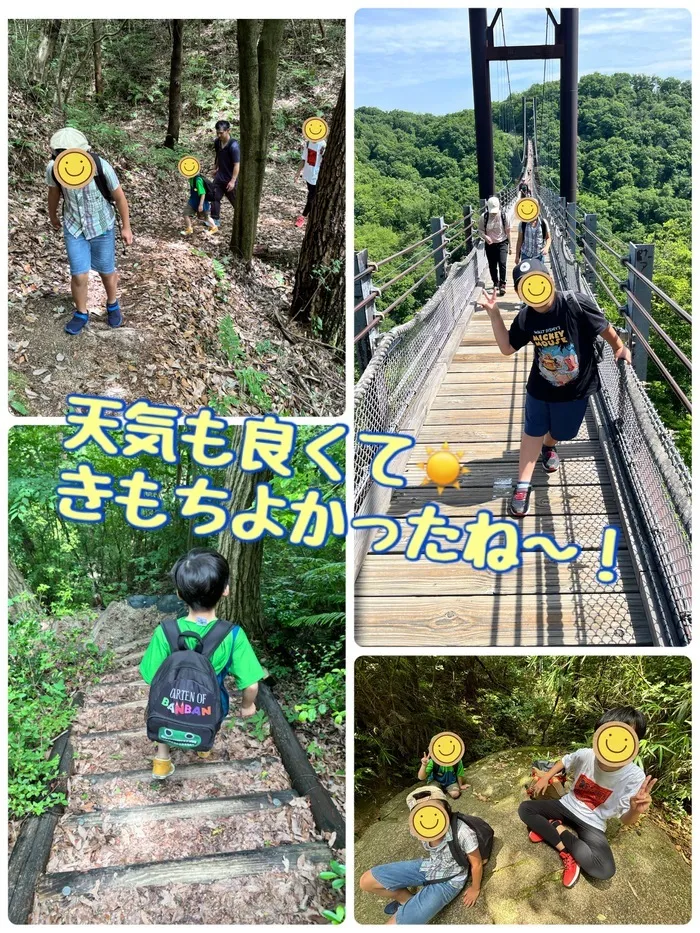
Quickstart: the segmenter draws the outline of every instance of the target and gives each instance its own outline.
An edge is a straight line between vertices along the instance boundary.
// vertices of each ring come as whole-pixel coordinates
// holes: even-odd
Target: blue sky
[[[355,19],[355,105],[441,114],[473,107],[468,18],[467,9],[416,9],[359,9]],[[691,15],[686,9],[618,8],[581,9],[579,24],[579,74],[625,72],[691,79]],[[505,8],[505,27],[507,44],[543,44],[545,36],[545,9]],[[543,80],[543,63],[535,61],[509,62],[511,88],[515,93]],[[494,101],[507,95],[504,63],[491,63],[492,96]],[[558,63],[548,62],[548,73],[558,79]],[[497,44],[502,44],[499,22]],[[495,13],[494,8],[488,11],[489,21]],[[553,13],[558,19],[559,10],[553,7]]]

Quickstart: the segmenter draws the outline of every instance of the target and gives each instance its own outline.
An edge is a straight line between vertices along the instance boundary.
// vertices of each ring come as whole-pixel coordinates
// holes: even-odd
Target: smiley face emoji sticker
[[[539,206],[537,201],[532,198],[526,197],[519,200],[515,207],[515,212],[519,220],[527,223],[536,219],[539,214]]]
[[[553,281],[549,275],[539,269],[531,269],[530,262],[524,261],[519,265],[518,269],[521,274],[517,282],[516,290],[520,298],[529,306],[535,309],[545,306],[549,303],[554,292]]]
[[[458,763],[464,755],[465,748],[463,742],[459,736],[450,732],[444,732],[438,734],[432,738],[429,749],[429,754],[435,763],[441,766],[449,767]]]
[[[325,120],[319,117],[311,117],[304,122],[302,130],[304,137],[311,142],[318,142],[326,138],[328,134],[328,126]]]
[[[598,728],[593,737],[593,748],[596,758],[604,765],[616,767],[621,767],[631,762],[638,755],[639,741],[634,729],[624,722],[612,721],[604,724]]]
[[[65,150],[55,159],[54,170],[56,177],[63,187],[79,190],[89,184],[96,172],[96,165],[92,157],[86,150],[76,148]]]
[[[432,841],[444,835],[448,828],[448,818],[444,809],[431,800],[427,800],[422,803],[418,803],[411,811],[409,815],[409,825],[413,834],[419,838],[428,841]]]
[[[185,156],[178,162],[178,169],[181,175],[186,178],[192,178],[199,174],[200,170],[200,164],[198,160],[191,156]]]

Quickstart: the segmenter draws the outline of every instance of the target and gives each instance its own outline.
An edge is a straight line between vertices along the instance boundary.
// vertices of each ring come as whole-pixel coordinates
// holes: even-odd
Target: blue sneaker
[[[121,326],[123,322],[123,318],[120,307],[118,302],[113,305],[107,305],[107,311],[108,325],[113,328]]]
[[[390,916],[394,915],[398,910],[400,906],[400,902],[393,900],[386,905],[384,909],[384,913]]]
[[[65,326],[65,331],[71,335],[77,335],[84,327],[88,322],[88,315],[76,311],[73,317]]]

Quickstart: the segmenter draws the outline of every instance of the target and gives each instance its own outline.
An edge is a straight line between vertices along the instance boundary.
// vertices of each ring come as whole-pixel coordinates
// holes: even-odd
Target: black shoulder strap
[[[541,216],[541,227],[542,233],[545,238],[549,235],[549,228],[546,220],[542,214]]]
[[[457,864],[464,868],[471,867],[468,859],[462,851],[459,841],[459,837],[458,832],[461,819],[458,813],[454,812],[451,814],[450,825],[453,839],[449,840],[448,845],[453,858]]]
[[[96,153],[92,153],[93,158],[96,166],[96,173],[94,179],[96,186],[104,198],[111,204],[113,201],[113,196],[107,183],[101,159]]]
[[[232,623],[225,620],[219,619],[212,629],[206,634],[203,640],[203,654],[211,660],[214,653],[231,631],[233,627]]]
[[[180,631],[176,619],[167,619],[160,623],[172,653],[179,651],[179,639]]]

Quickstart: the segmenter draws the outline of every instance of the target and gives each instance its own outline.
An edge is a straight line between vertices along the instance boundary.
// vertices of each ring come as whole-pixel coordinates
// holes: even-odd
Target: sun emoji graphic
[[[460,489],[459,476],[470,473],[468,469],[460,464],[460,457],[464,455],[462,451],[454,453],[450,450],[448,442],[444,442],[438,451],[427,447],[428,461],[418,463],[418,467],[425,470],[427,474],[420,485],[427,485],[432,482],[436,483],[438,494],[441,494],[446,486],[450,486]]]

